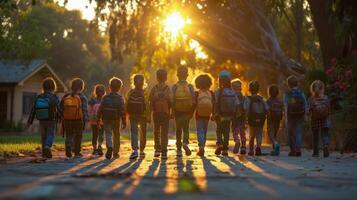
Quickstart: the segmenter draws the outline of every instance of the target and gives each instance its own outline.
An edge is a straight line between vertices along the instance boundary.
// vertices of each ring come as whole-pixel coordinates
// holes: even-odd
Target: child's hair
[[[242,88],[242,82],[239,78],[235,78],[237,79],[233,79],[231,82],[232,88],[234,90],[241,90]]]
[[[253,94],[257,94],[259,92],[260,86],[258,81],[254,80],[250,82],[249,85],[249,91]]]
[[[97,97],[101,97],[105,95],[106,94],[105,87],[103,84],[96,84],[94,87],[93,92],[93,96],[97,98]]]
[[[325,88],[325,84],[321,81],[320,80],[316,80],[314,81],[313,81],[310,87],[311,94],[314,96],[322,96],[324,93]]]
[[[211,75],[209,74],[202,74],[198,75],[195,79],[195,83],[196,87],[197,88],[201,90],[203,89],[207,90],[211,88],[210,87],[212,86],[213,79]]]
[[[227,77],[223,76],[225,77],[220,77],[219,80],[219,88],[231,88],[231,79],[228,77]]]
[[[122,79],[116,78],[118,77],[113,77],[109,80],[110,90],[113,92],[118,92],[121,88],[123,84],[121,80]]]
[[[156,73],[158,83],[159,82],[165,82],[167,79],[167,71],[164,69],[158,69]]]
[[[51,77],[49,77],[45,78],[42,82],[42,88],[43,92],[48,92],[48,91],[52,92],[56,91],[57,88],[55,80]]]
[[[71,85],[71,89],[73,93],[78,92],[82,92],[84,88],[85,85],[83,80],[80,78],[74,78],[73,80],[72,78]]]
[[[287,80],[287,84],[289,88],[293,88],[298,86],[299,83],[297,77],[293,75],[292,75],[288,77]]]
[[[186,79],[188,76],[188,68],[186,66],[182,65],[180,65],[177,70],[177,75],[179,79]]]
[[[277,85],[273,84],[274,85],[270,85],[268,91],[269,96],[273,98],[277,97],[279,94],[279,87]]]
[[[141,88],[141,89],[145,87],[146,86],[145,79],[144,75],[140,74],[135,74],[133,78],[133,86],[136,88]]]

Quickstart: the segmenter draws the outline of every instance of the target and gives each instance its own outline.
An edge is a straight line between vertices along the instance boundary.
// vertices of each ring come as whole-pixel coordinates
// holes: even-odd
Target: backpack
[[[97,124],[98,118],[97,114],[99,109],[100,103],[94,103],[96,104],[92,105],[91,112],[89,113],[90,115],[91,123],[93,124]]]
[[[155,86],[155,90],[153,102],[153,110],[158,113],[169,113],[169,102],[168,98],[169,98],[166,93],[166,89],[167,91],[169,89],[167,85],[165,85],[165,87],[160,88],[157,84],[157,86]]]
[[[144,92],[143,90],[135,90],[135,89],[131,91],[128,98],[127,107],[127,112],[130,114],[144,114],[144,113],[146,109],[145,101]]]
[[[237,97],[234,91],[221,89],[219,92],[218,104],[219,114],[223,116],[229,116],[233,117],[236,113],[236,99]]]
[[[292,91],[288,102],[287,109],[288,115],[299,116],[301,116],[305,114],[305,103],[304,98],[301,91]]]
[[[329,103],[326,99],[322,98],[314,98],[312,102],[312,106],[311,111],[312,109],[312,119],[324,119],[328,117],[329,113]]]
[[[112,93],[104,97],[101,104],[102,104],[103,120],[119,120],[121,116],[120,115],[120,108],[121,96],[118,94],[112,94]]]
[[[198,116],[205,117],[210,117],[212,113],[213,109],[213,104],[212,102],[213,96],[211,91],[203,91],[199,90],[197,94],[197,99],[196,114],[197,112]]]
[[[272,120],[276,120],[277,121],[282,120],[283,116],[284,105],[283,104],[281,100],[277,99],[269,99],[268,102],[270,110],[270,116]]]
[[[50,97],[47,97],[43,95],[41,95],[37,97],[35,101],[35,113],[36,119],[41,121],[44,120],[49,120],[53,119],[53,113],[54,111],[52,103]]]
[[[174,95],[175,103],[175,111],[182,112],[191,112],[192,110],[193,103],[192,96],[189,86],[189,84],[185,82],[186,83],[177,83],[176,86],[176,90]]]
[[[82,102],[80,96],[76,94],[72,95],[69,95],[65,97],[64,96],[63,105],[63,118],[66,120],[78,120],[83,118],[82,106]]]
[[[250,126],[257,127],[263,127],[265,122],[266,116],[266,112],[264,106],[264,100],[259,96],[251,96],[249,97],[250,101],[248,116],[248,123]]]

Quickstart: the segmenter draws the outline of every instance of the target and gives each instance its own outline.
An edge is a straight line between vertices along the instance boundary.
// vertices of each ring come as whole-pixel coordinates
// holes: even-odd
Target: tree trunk
[[[313,22],[319,38],[321,51],[323,60],[324,68],[328,68],[331,64],[332,59],[340,57],[341,53],[341,47],[337,43],[336,32],[336,28],[333,23],[331,19],[332,15],[331,0],[308,0],[312,16],[313,16]]]
[[[295,22],[296,44],[296,60],[299,62],[301,62],[301,58],[303,41],[303,34],[302,29],[303,25],[304,11],[303,6],[304,0],[295,0],[293,6],[293,10]]]

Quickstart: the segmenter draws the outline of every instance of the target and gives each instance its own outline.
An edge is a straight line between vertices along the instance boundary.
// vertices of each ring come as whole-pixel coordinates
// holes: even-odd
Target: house
[[[0,61],[0,129],[6,122],[17,123],[26,123],[27,118],[31,110],[36,97],[41,91],[42,80],[47,77],[53,77],[57,84],[57,92],[60,97],[63,93],[67,91],[67,87],[50,66],[43,60],[33,60],[28,62],[10,61]]]

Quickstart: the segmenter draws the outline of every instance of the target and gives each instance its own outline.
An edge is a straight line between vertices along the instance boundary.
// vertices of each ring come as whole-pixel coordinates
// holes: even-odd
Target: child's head
[[[144,75],[140,74],[136,74],[135,76],[134,74],[133,83],[135,88],[138,89],[143,89],[145,84],[145,80]]]
[[[57,88],[56,84],[53,78],[52,77],[48,77],[44,79],[42,83],[42,88],[43,92],[55,92]]]
[[[325,88],[325,84],[321,81],[320,80],[316,80],[314,81],[313,81],[310,87],[311,94],[316,97],[322,96],[324,93]]]
[[[249,90],[251,94],[257,94],[259,92],[260,86],[258,82],[259,81],[254,80],[250,82],[249,85]]]
[[[79,93],[83,91],[84,89],[84,81],[80,78],[74,78],[71,82],[71,89],[73,93]]]
[[[122,79],[120,79],[116,77],[112,77],[109,81],[110,88],[111,92],[118,92],[121,88],[123,84],[121,80]]]
[[[212,80],[213,80],[210,74],[202,74],[198,75],[195,79],[195,83],[197,89],[198,88],[200,90],[206,90],[210,89],[210,88],[212,84]]]
[[[224,70],[220,72],[219,75],[219,88],[231,88],[231,75],[229,71],[225,70]]]
[[[235,78],[237,79],[234,79],[231,81],[232,89],[236,91],[237,92],[241,92],[242,90],[242,83],[240,79],[239,78]]]
[[[288,77],[287,80],[287,84],[290,89],[297,87],[298,87],[299,82],[298,81],[297,77],[293,75],[292,75]]]
[[[102,84],[97,84],[94,86],[93,95],[94,96],[97,98],[100,98],[104,96],[106,92],[105,90],[105,86]]]
[[[164,69],[161,69],[157,70],[156,74],[157,80],[159,83],[163,83],[166,82],[167,78],[167,71]]]
[[[273,85],[270,86],[268,90],[269,97],[276,98],[279,94],[279,88],[278,86],[273,84]]]
[[[186,66],[180,65],[177,70],[177,76],[179,80],[186,80],[188,76],[188,68]]]

